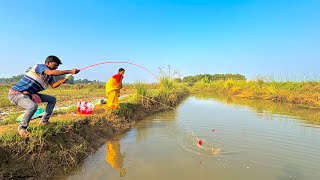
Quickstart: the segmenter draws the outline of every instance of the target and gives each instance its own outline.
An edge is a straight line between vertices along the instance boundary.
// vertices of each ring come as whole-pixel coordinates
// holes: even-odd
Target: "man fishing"
[[[49,85],[53,88],[56,88],[67,81],[67,78],[62,79],[55,82],[52,76],[56,76],[68,74],[77,74],[80,70],[76,69],[68,70],[57,70],[60,64],[63,64],[58,57],[54,56],[48,56],[45,61],[45,64],[38,64],[31,68],[31,70],[18,82],[9,90],[8,97],[10,102],[23,108],[26,109],[22,120],[18,127],[18,132],[20,136],[25,137],[28,135],[27,128],[32,117],[38,108],[38,104],[42,102],[48,102],[43,116],[39,124],[41,125],[45,125],[49,123],[49,119],[53,111],[54,107],[56,103],[56,98],[52,96],[38,93],[41,91],[46,89]]]

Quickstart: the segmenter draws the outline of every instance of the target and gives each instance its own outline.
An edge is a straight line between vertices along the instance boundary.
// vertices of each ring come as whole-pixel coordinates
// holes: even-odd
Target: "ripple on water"
[[[200,155],[213,156],[226,154],[231,153],[235,153],[240,152],[241,149],[238,147],[233,147],[229,145],[232,143],[229,143],[230,139],[217,138],[217,137],[214,138],[206,136],[200,136],[189,130],[185,130],[187,131],[181,132],[178,136],[178,141],[181,147],[185,150],[194,154]]]

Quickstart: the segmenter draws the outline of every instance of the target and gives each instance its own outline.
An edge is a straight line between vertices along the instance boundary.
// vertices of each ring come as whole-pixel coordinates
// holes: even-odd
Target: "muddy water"
[[[320,117],[319,110],[312,110],[285,104],[278,104],[267,102],[228,98],[220,96],[203,95],[190,97],[183,102],[177,109],[160,113],[140,122],[136,127],[121,135],[107,142],[98,152],[87,159],[85,163],[77,173],[68,177],[67,179],[128,179],[132,180],[151,179],[155,180],[182,179],[186,180],[201,179],[265,179],[269,180],[288,179],[320,179]]]

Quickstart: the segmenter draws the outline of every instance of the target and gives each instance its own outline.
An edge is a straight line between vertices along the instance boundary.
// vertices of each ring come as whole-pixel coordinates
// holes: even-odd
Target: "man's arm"
[[[81,70],[75,69],[71,69],[73,70],[46,70],[45,69],[44,74],[49,75],[51,74],[51,76],[57,76],[67,74],[76,74]],[[61,84],[66,82],[68,78],[63,78],[65,79],[61,79],[56,82],[53,82],[50,84],[52,88],[56,88],[60,86]]]
[[[75,74],[77,73],[81,70],[78,70],[78,72],[75,71],[78,69],[73,69],[71,70],[45,70],[43,73],[50,76],[56,76],[68,74]]]

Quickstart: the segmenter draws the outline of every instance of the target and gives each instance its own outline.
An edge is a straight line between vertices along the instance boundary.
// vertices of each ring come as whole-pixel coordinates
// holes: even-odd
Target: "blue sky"
[[[231,73],[240,73],[251,79],[257,76],[270,75],[281,76],[285,74],[291,76],[302,74],[318,74],[320,67],[320,0],[183,0],[47,0],[0,0],[0,59],[1,63],[0,72],[0,77],[9,77],[24,73],[25,69],[38,63],[43,63],[45,58],[49,55],[56,55],[64,62],[58,69],[82,68],[89,65],[106,61],[127,61],[139,64],[158,74],[158,66],[170,65],[179,70],[183,76],[200,74]],[[153,77],[147,72],[131,65],[101,65],[83,71],[76,75],[76,79],[80,78],[95,79],[105,81],[121,67],[126,68],[125,81],[129,82],[142,81],[153,81]]]

